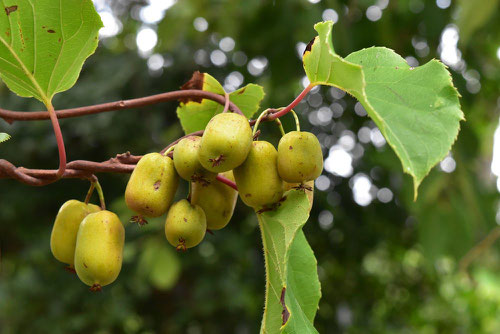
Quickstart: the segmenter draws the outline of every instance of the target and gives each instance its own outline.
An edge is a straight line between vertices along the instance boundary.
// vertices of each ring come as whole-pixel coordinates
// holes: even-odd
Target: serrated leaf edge
[[[0,133],[0,143],[6,142],[8,140],[12,138],[9,134],[5,133]],[[2,134],[5,137],[3,138],[2,139]]]
[[[413,166],[410,159],[408,157],[409,166],[407,166],[396,148],[390,141],[386,140],[389,145],[400,161],[402,165],[403,172],[410,175],[413,179],[414,189],[414,200],[416,200],[418,196],[418,189],[422,181],[430,172],[446,155],[442,156],[436,162],[432,162],[426,173],[420,178],[415,175]],[[363,88],[362,92],[358,92],[372,112],[371,118],[377,123],[377,122],[382,126],[379,126],[380,130],[384,136],[387,131],[391,132],[387,125],[370,103],[366,94],[366,83],[363,70],[361,72],[362,82],[361,84]],[[334,57],[341,60],[342,62],[357,66],[363,69],[363,66],[349,62],[334,52],[332,41],[332,32],[333,22],[329,21],[321,22],[314,25],[314,28],[318,33],[314,40],[319,39],[321,40],[320,32],[318,29],[320,25],[326,25],[330,28],[325,36],[328,48],[328,52]],[[438,60],[433,59],[421,66],[424,66],[432,62],[437,62],[442,65],[449,77],[449,86],[452,87],[458,98],[462,97],[453,83],[451,74],[448,70],[448,67]],[[356,92],[351,92],[344,88],[337,85],[321,81],[312,81],[311,85],[323,85],[332,86],[343,90],[357,99],[361,102],[362,101]],[[395,51],[389,48],[372,46],[372,47],[359,50],[357,52],[374,48],[379,48],[388,50],[398,55]],[[457,139],[460,128],[460,122],[451,145],[450,144],[449,151]],[[461,117],[460,120],[465,120],[459,101],[459,109],[461,113]],[[401,145],[403,151],[408,155],[403,145]],[[303,57],[305,57],[306,53],[311,51],[305,51]],[[400,143],[399,138],[393,135]],[[315,43],[314,42],[311,48],[313,48]]]
[[[270,334],[266,332],[264,324],[266,320],[267,309],[270,284],[269,275],[268,257],[266,247],[266,239],[264,229],[265,225],[261,218],[263,214],[256,213],[258,219],[259,227],[261,234],[263,249],[265,263],[266,285],[265,300],[263,318],[262,317],[261,333]],[[286,261],[288,261],[290,248],[297,234],[303,227],[307,223],[308,217],[304,222],[300,224],[295,231],[292,236],[286,244]],[[280,327],[280,332],[285,328],[289,321],[292,317],[292,313],[290,309],[287,310],[291,313],[290,314],[287,322]],[[288,271],[288,266],[285,266],[283,275],[286,279]],[[300,191],[298,190],[291,190],[284,194],[284,196],[293,191]],[[285,227],[280,219],[280,224],[285,230]],[[287,288],[287,282],[284,282],[283,287]],[[304,209],[308,210],[308,206],[304,205]],[[315,263],[317,266],[317,260],[315,257]],[[321,294],[321,286],[320,288],[320,296]]]

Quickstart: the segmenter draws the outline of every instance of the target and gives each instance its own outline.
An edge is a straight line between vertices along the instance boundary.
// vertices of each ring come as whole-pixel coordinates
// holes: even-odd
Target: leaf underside
[[[317,333],[313,325],[321,294],[319,281],[317,273],[317,263],[312,250],[307,242],[302,229],[308,218],[309,202],[305,193],[300,190],[292,190],[286,194],[286,199],[277,210],[257,215],[261,231],[264,249],[266,272],[266,293],[265,308],[261,328],[261,333],[271,334],[278,333]]]
[[[66,0],[62,1],[48,0],[2,0],[3,9],[0,13],[0,76],[10,89],[17,94],[24,97],[34,97],[46,104],[50,102],[52,98],[56,93],[69,89],[75,84],[84,62],[95,50],[98,44],[98,31],[103,26],[91,0]]]
[[[214,101],[206,99],[199,101],[189,101],[181,102],[177,110],[177,115],[186,134],[204,129],[212,117],[224,110],[224,106]],[[264,97],[264,92],[261,86],[253,84],[249,84],[229,94],[230,101],[240,108],[240,109],[247,118],[252,118],[258,110],[260,103]],[[222,95],[225,95],[222,85],[214,78],[208,74],[198,72],[193,77],[197,76],[196,81],[193,85],[186,85],[182,88],[193,89],[200,89]]]
[[[413,177],[415,198],[417,197],[419,185],[432,168],[448,154],[459,132],[459,122],[465,118],[460,108],[459,95],[453,84],[446,66],[435,59],[422,66],[411,68],[404,59],[391,50],[383,47],[373,47],[355,52],[343,59],[335,53],[331,40],[332,21],[315,24],[318,35],[310,44],[303,57],[304,68],[311,83],[334,86],[344,90],[358,99],[364,107],[400,160],[404,171]]]

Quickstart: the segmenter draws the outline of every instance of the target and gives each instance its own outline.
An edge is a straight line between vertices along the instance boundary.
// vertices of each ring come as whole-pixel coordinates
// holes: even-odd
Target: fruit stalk
[[[302,101],[302,100],[309,92],[314,86],[315,85],[309,84],[289,105],[283,109],[279,111],[269,115],[268,119],[271,120],[281,117],[285,115],[289,112]]]

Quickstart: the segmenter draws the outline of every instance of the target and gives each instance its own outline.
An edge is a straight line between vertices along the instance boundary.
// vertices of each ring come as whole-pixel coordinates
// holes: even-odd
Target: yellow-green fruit
[[[89,214],[100,211],[101,207],[91,204],[86,204],[77,200],[69,200],[62,205],[56,217],[52,230],[50,243],[51,251],[56,259],[73,267],[74,265],[74,259],[76,240],[79,227],[83,219]]]
[[[319,141],[312,133],[296,131],[291,131],[281,138],[278,147],[278,170],[281,177],[284,181],[292,183],[308,181],[316,179],[321,174],[323,167],[323,157],[321,147]]]
[[[243,116],[235,113],[228,112],[215,115],[210,121],[206,127],[203,135],[198,153],[199,160],[203,167],[208,170],[217,173],[228,171],[238,166],[244,162],[250,149],[252,141],[252,131],[247,119]]]
[[[77,236],[75,255],[75,269],[77,274],[81,281],[90,286],[92,290],[100,290],[100,288],[113,282],[117,277],[121,269],[125,233],[124,228],[117,215],[107,210],[103,210],[95,213],[89,214],[81,223]]]
[[[284,182],[284,190],[287,191],[293,189],[302,189],[304,190],[308,198],[309,202],[309,212],[311,211],[313,203],[314,195],[314,180],[310,180],[302,184],[303,183],[290,183]]]
[[[221,182],[216,181],[209,185],[205,186],[199,183],[193,183],[191,190],[191,203],[195,205],[199,205],[203,210],[206,216],[207,228],[210,230],[219,230],[226,226],[229,222],[233,214],[237,199],[238,192],[229,186]],[[232,171],[229,171],[221,174],[234,182],[234,177]]]
[[[199,161],[198,156],[198,152],[200,145],[201,137],[197,136],[190,136],[183,139],[176,144],[173,155],[175,168],[177,172],[183,179],[204,184],[208,184],[215,180],[217,174],[209,171],[204,168]]]
[[[277,152],[273,145],[265,141],[254,141],[247,158],[243,164],[233,170],[240,197],[245,204],[251,207],[258,208],[278,202],[282,198],[283,192],[283,182],[278,173],[277,164]]]
[[[198,245],[203,240],[207,227],[205,214],[201,207],[197,205],[193,205],[184,199],[173,204],[168,212],[165,225],[165,234],[169,243],[175,247],[179,252]]]
[[[159,153],[149,153],[142,157],[138,163],[131,176],[127,185],[125,196],[126,203],[129,208],[141,215],[148,217],[157,217],[163,215],[169,208],[175,195],[179,182],[179,178],[175,170],[172,159]]]

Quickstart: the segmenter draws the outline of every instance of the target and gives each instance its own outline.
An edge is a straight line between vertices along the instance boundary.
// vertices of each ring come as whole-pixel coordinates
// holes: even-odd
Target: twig
[[[37,186],[43,186],[54,182],[61,178],[77,178],[95,180],[95,173],[131,173],[142,156],[135,156],[128,153],[119,154],[114,158],[101,162],[78,160],[67,163],[66,168],[61,176],[61,168],[57,170],[30,169],[22,167],[17,167],[7,160],[0,159],[0,179],[12,178],[28,185]],[[154,95],[141,98],[113,102],[77,108],[54,111],[58,118],[65,118],[76,117],[110,111],[134,108],[155,104],[162,102],[182,99],[186,101],[194,98],[209,99],[219,103],[235,113],[243,114],[239,108],[232,102],[228,101],[228,93],[224,96],[206,91],[193,89],[182,90]],[[0,117],[9,123],[16,121],[30,121],[50,119],[50,113],[43,111],[30,112],[5,110],[0,108]],[[262,117],[261,121],[271,121],[286,114],[304,98],[313,87],[309,84],[291,104],[283,109],[277,110]],[[170,144],[160,152],[163,153],[182,139],[189,136],[201,136],[204,131],[197,131],[180,138]],[[216,179],[237,190],[236,183],[220,175]],[[249,120],[250,125],[255,124],[256,120]]]
[[[125,100],[106,103],[76,108],[66,109],[56,111],[57,119],[76,117],[111,111],[135,108],[156,104],[163,102],[182,99],[201,98],[210,99],[223,105],[227,104],[225,96],[214,93],[201,90],[179,90],[135,99]],[[13,111],[0,108],[0,117],[9,123],[16,121],[23,121],[46,120],[50,118],[48,111],[35,111],[31,112],[19,111]],[[232,102],[229,101],[228,108],[233,112],[242,114],[241,110]]]

